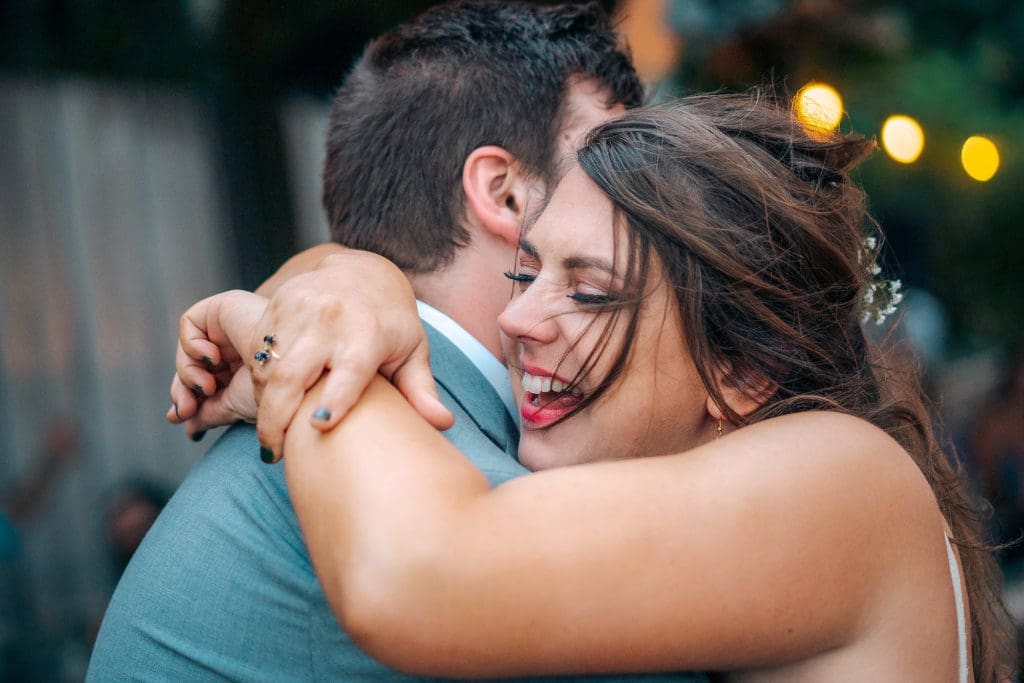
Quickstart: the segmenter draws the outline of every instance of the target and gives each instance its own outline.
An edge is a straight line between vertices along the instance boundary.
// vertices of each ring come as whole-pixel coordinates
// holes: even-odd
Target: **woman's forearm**
[[[392,610],[404,587],[415,593],[419,569],[436,562],[447,550],[446,539],[456,526],[454,512],[491,488],[483,475],[439,433],[414,412],[394,387],[379,376],[367,389],[359,403],[336,429],[323,434],[297,418],[288,429],[285,442],[285,464],[289,489],[316,570],[332,608],[350,634],[365,649],[393,666],[417,667],[416,661],[404,661],[402,653],[378,641],[379,634],[393,634],[405,615]],[[322,383],[307,395],[300,416],[317,404]]]
[[[326,242],[307,249],[291,257],[269,278],[256,289],[255,293],[265,297],[271,297],[283,283],[296,276],[318,269],[327,257],[345,252],[348,248],[333,242]]]

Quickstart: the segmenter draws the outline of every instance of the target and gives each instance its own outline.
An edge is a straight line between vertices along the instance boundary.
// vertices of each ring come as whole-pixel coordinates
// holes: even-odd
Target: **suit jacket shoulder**
[[[528,472],[516,459],[518,443],[518,427],[493,387],[467,357],[449,340],[428,324],[424,324],[429,339],[432,371],[438,386],[440,398],[456,417],[454,427],[445,432],[445,436],[486,474],[493,485]]]

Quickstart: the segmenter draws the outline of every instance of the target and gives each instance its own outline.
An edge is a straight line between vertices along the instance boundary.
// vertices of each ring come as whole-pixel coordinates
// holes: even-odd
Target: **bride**
[[[491,488],[482,475],[414,410],[390,383],[378,376],[336,428],[324,431],[304,419],[293,419],[283,443],[289,488],[318,574],[339,620],[365,650],[391,667],[426,676],[492,677],[587,672],[694,670],[722,671],[729,680],[999,681],[1004,624],[996,571],[961,479],[937,445],[920,396],[887,371],[862,329],[863,317],[884,317],[898,299],[897,284],[878,280],[862,195],[846,174],[872,151],[873,142],[837,135],[808,135],[785,111],[745,96],[707,95],[633,112],[593,130],[535,222],[524,230],[512,279],[515,293],[499,321],[521,418],[520,460],[537,473]],[[251,315],[234,338],[275,333],[275,358],[301,333],[278,319],[271,330]],[[327,401],[321,382],[307,394],[299,414],[308,415]],[[396,274],[381,270],[381,302],[406,291],[387,288]],[[200,303],[211,319],[226,301],[235,292]],[[251,368],[258,382],[273,378],[271,361]],[[423,335],[416,318],[409,316],[408,335]],[[364,302],[384,315],[397,315],[390,307]]]

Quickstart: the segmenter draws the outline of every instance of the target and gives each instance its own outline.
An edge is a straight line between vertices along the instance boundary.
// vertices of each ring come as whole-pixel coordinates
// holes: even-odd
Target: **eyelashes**
[[[580,304],[594,306],[607,305],[613,302],[614,298],[605,294],[594,294],[576,291],[567,295],[567,297]],[[523,289],[537,279],[535,275],[518,272],[507,271],[503,273],[507,279],[521,284]]]
[[[612,298],[607,295],[601,295],[578,292],[574,292],[567,297],[583,305],[605,305],[612,302]]]
[[[510,271],[503,272],[505,277],[515,282],[528,283],[535,281],[536,276],[522,273],[518,273]]]

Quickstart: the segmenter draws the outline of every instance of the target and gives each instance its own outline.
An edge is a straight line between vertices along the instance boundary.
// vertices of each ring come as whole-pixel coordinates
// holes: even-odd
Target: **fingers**
[[[391,375],[391,380],[415,410],[435,428],[441,430],[449,429],[454,423],[454,416],[438,397],[435,383],[430,366],[429,351],[425,339],[401,366]]]
[[[170,391],[170,395],[172,404],[166,415],[167,420],[173,424],[179,424],[189,419],[195,415],[199,406],[199,402],[194,392],[190,389],[186,388],[179,377],[176,374],[172,380]]]
[[[213,367],[219,363],[221,359],[220,348],[210,339],[211,329],[211,322],[208,318],[220,310],[213,302],[220,300],[214,297],[210,297],[195,304],[184,313],[179,319],[179,348],[191,359],[198,362],[205,362],[209,367]]]
[[[204,299],[190,307],[179,319],[179,342],[187,356],[197,362],[205,363],[209,368],[216,368],[230,356],[246,355],[254,324],[262,315],[267,303],[263,297],[239,290],[231,290]]]
[[[215,369],[221,364],[221,350],[217,345],[205,337],[204,333],[200,332],[190,320],[186,325],[183,318],[183,322],[179,327],[180,334],[179,339],[179,345],[185,355],[194,361],[203,363],[209,369]],[[190,337],[185,335],[190,334],[203,334],[203,337]]]
[[[186,421],[186,435],[194,441],[199,441],[209,429],[233,424],[241,420],[254,421],[256,416],[246,420],[223,394],[219,395],[203,402],[200,406],[196,415]]]
[[[226,294],[211,297],[196,304],[179,318],[179,337],[175,359],[176,371],[181,383],[193,391],[201,398],[212,396],[218,389],[229,381],[230,375],[223,374],[228,370],[227,362],[238,356],[237,352],[230,346],[222,350],[220,346],[209,338],[210,332],[219,331],[219,326],[212,324],[211,318],[222,310],[218,302],[230,300]],[[183,406],[178,404],[179,416]]]
[[[176,355],[176,377],[183,386],[187,387],[201,398],[212,396],[218,390],[218,377],[214,372],[217,368],[210,367],[204,360],[197,361],[186,354],[180,343]]]
[[[274,454],[273,462],[281,457],[285,431],[294,417],[308,389],[313,386],[323,373],[326,362],[325,350],[327,346],[318,335],[299,340],[286,349],[282,349],[280,357],[269,360],[266,369],[260,372],[264,379],[264,387],[260,396],[257,417],[257,435],[262,445]]]
[[[358,354],[353,348],[346,353],[338,352],[330,364],[328,377],[324,384],[320,404],[309,418],[312,425],[317,429],[325,432],[335,427],[355,404],[378,371],[378,361],[364,354]]]

